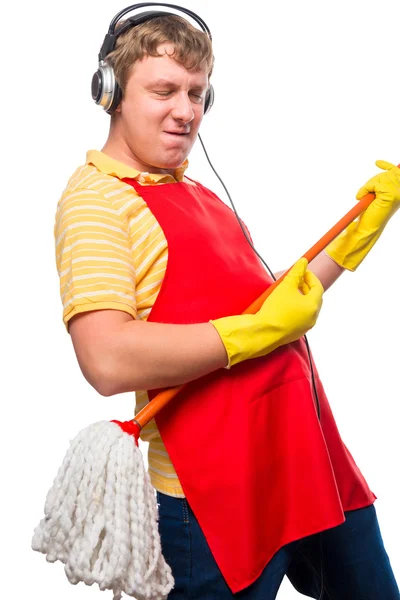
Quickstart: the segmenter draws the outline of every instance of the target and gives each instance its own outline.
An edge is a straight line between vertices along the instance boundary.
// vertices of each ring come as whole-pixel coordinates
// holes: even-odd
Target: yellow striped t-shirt
[[[174,176],[140,172],[95,150],[87,152],[86,163],[78,168],[69,180],[57,206],[54,229],[57,268],[60,279],[60,291],[63,307],[63,320],[68,331],[68,322],[74,315],[92,310],[107,309],[123,310],[136,319],[146,320],[156,299],[164,277],[168,256],[167,241],[159,224],[135,189],[121,180],[126,177],[137,179],[143,185],[158,185],[184,180],[184,173],[188,165],[188,160],[174,172]],[[153,486],[159,491],[175,497],[184,497],[181,485],[162,441],[154,420],[141,431],[141,439],[149,443],[149,473]],[[147,391],[136,391],[136,405],[135,414],[148,403]]]

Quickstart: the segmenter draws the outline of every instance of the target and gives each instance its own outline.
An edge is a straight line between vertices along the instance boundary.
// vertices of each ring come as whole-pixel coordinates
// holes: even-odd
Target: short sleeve
[[[69,320],[78,313],[102,309],[114,309],[127,312],[135,319],[137,315],[135,293],[135,272],[127,224],[112,204],[97,191],[89,189],[79,189],[64,195],[58,203],[55,221],[54,232],[57,270],[60,278],[60,292],[63,308],[63,320],[67,329]]]

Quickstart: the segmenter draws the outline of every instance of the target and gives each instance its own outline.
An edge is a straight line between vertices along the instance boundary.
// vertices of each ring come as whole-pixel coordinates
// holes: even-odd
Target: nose
[[[175,120],[184,121],[182,122],[188,123],[192,121],[194,117],[194,113],[193,109],[192,104],[189,97],[186,92],[182,90],[181,92],[176,94],[174,100],[175,100],[171,114]]]

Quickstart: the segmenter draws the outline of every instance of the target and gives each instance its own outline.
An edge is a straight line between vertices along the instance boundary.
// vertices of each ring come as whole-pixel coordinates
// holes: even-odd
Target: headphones
[[[100,105],[111,116],[120,103],[122,98],[122,91],[116,80],[113,68],[107,63],[106,58],[109,53],[114,50],[117,38],[128,29],[139,25],[156,17],[163,16],[175,15],[175,13],[160,11],[148,11],[140,13],[128,18],[116,33],[115,30],[116,26],[122,17],[133,10],[149,6],[163,6],[175,9],[190,16],[208,36],[211,41],[212,39],[211,33],[205,22],[197,15],[193,12],[187,9],[176,5],[152,2],[147,2],[129,6],[118,13],[111,21],[108,32],[105,37],[98,56],[99,64],[98,69],[94,74],[92,78],[91,89],[92,97],[96,104]],[[204,114],[208,113],[212,106],[214,101],[214,92],[213,87],[211,84],[206,95],[204,109]]]

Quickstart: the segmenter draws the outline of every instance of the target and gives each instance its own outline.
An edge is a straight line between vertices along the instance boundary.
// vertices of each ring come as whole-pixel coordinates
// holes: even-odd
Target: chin
[[[155,166],[160,169],[175,169],[181,166],[182,164],[186,159],[188,155],[187,154],[176,157],[171,157],[169,160],[165,159],[157,161],[154,165]]]

